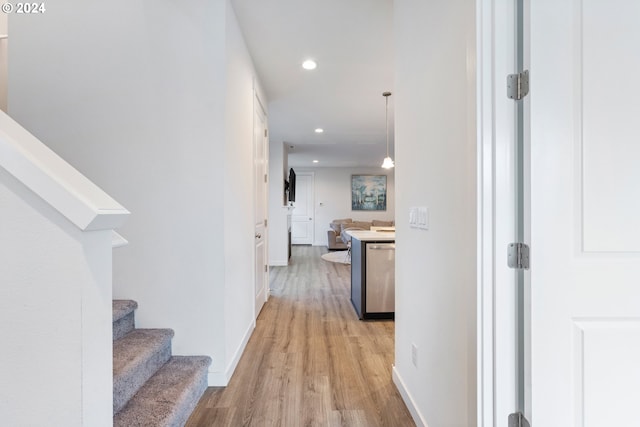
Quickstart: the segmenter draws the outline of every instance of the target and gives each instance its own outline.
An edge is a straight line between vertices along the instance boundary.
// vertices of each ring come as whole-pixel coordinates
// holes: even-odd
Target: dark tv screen
[[[288,191],[289,196],[288,198],[290,202],[295,202],[296,186],[296,176],[295,171],[291,167],[289,173],[288,188],[289,186]]]

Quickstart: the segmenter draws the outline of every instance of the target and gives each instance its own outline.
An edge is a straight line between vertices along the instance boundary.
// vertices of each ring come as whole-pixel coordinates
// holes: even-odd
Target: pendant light
[[[385,169],[390,169],[394,167],[394,162],[389,155],[389,146],[388,111],[388,98],[391,94],[391,92],[383,92],[383,96],[385,97],[385,111],[386,133],[386,156],[383,161],[381,167]]]

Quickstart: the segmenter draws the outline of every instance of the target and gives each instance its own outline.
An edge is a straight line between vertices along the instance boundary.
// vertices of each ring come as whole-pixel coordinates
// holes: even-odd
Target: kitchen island
[[[374,319],[393,319],[395,312],[395,232],[384,230],[379,231],[367,230],[344,230],[351,238],[351,301],[358,316],[361,320]]]

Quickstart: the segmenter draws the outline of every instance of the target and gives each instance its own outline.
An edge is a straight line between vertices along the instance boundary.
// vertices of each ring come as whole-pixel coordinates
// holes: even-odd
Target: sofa
[[[346,218],[342,219],[335,219],[330,224],[330,228],[327,232],[328,238],[328,250],[345,250],[348,246],[347,237],[343,232],[348,229],[355,229],[368,230],[372,227],[379,226],[394,226],[394,220],[389,221],[379,220],[365,221],[357,220],[355,221],[351,218]]]

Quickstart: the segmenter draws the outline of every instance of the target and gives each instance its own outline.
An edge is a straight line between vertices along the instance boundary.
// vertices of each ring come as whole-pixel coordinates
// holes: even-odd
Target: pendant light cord
[[[386,157],[389,157],[389,142],[388,121],[388,95],[385,95],[385,113],[386,133]]]

